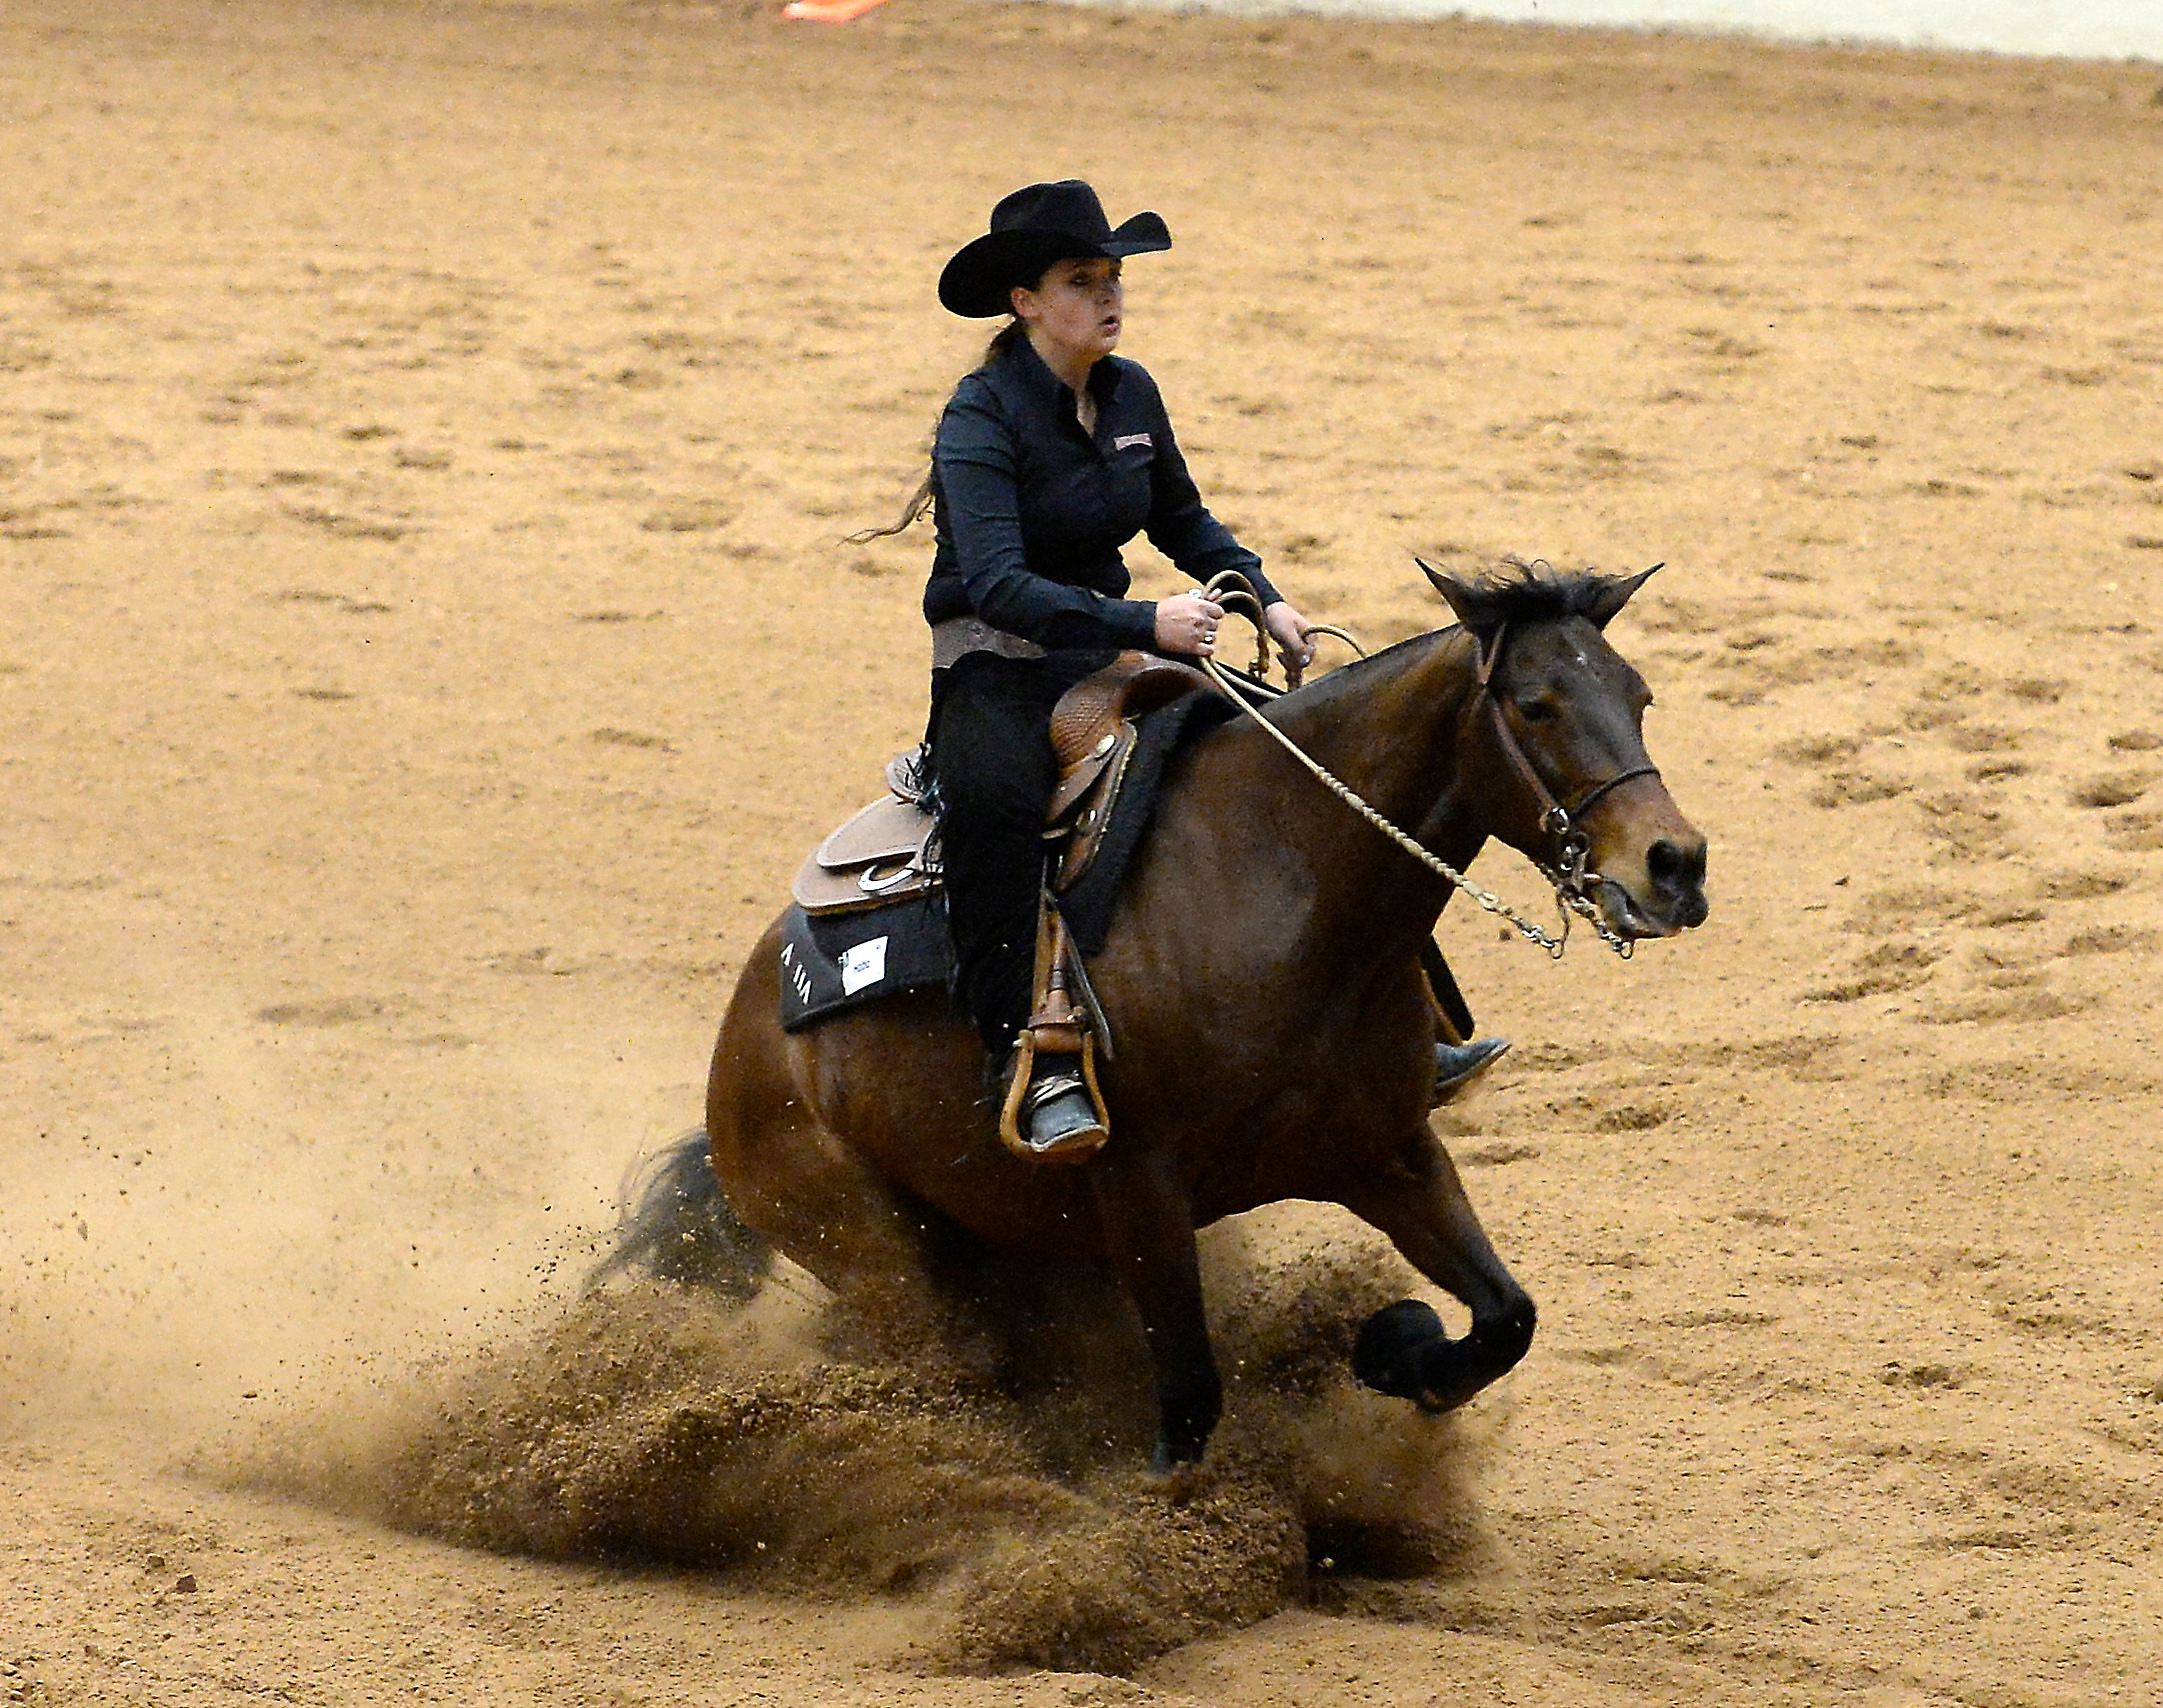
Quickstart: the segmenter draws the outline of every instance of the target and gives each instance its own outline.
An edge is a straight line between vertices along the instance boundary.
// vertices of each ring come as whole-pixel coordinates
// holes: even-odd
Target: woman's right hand
[[[1199,591],[1157,601],[1155,607],[1155,643],[1158,650],[1168,653],[1205,658],[1213,657],[1218,626],[1224,614],[1221,606]]]

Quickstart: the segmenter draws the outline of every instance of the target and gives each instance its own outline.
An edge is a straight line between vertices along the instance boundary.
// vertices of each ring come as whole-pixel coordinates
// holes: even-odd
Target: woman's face
[[[1048,342],[1056,353],[1087,365],[1112,352],[1120,337],[1123,301],[1120,260],[1099,258],[1062,260],[1046,270],[1034,288],[1015,287],[1010,295],[1014,312],[1028,326],[1034,338]]]

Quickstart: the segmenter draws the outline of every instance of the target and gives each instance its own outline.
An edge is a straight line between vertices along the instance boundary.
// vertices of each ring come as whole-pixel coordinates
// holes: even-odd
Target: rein
[[[1542,807],[1540,827],[1556,838],[1561,863],[1532,862],[1553,887],[1561,928],[1557,936],[1469,878],[1390,821],[1262,715],[1252,699],[1212,657],[1195,660],[1216,688],[1350,809],[1484,911],[1507,921],[1524,938],[1558,961],[1566,951],[1573,914],[1585,919],[1619,958],[1631,959],[1635,944],[1609,927],[1587,890],[1604,879],[1586,869],[1590,843],[1574,821],[1613,789],[1639,777],[1660,774],[1651,763],[1631,768],[1595,786],[1570,809],[1563,807],[1529,761],[1491,690],[1491,677],[1507,636],[1506,624],[1481,656],[1476,695],[1488,704],[1501,750]],[[1228,570],[1212,578],[1203,589],[1209,597],[1247,617],[1257,628],[1256,680],[1266,671],[1268,635],[1261,619],[1262,604],[1246,578]],[[1315,624],[1312,632],[1342,639],[1364,658],[1366,649],[1344,629]],[[1275,698],[1281,693],[1251,679]]]

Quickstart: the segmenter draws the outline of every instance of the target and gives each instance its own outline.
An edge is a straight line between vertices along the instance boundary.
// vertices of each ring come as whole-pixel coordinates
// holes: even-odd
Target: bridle
[[[1591,899],[1592,888],[1607,880],[1587,868],[1591,840],[1580,827],[1584,815],[1599,801],[1619,786],[1643,777],[1660,777],[1659,767],[1649,762],[1626,768],[1590,788],[1569,808],[1560,803],[1523,749],[1491,684],[1510,629],[1505,621],[1482,650],[1476,677],[1476,697],[1488,707],[1496,745],[1540,808],[1538,823],[1542,833],[1554,838],[1558,859],[1552,864],[1535,859],[1533,863],[1554,886],[1559,904],[1587,919],[1616,952],[1628,959],[1633,945],[1608,928]]]
[[[1259,713],[1254,690],[1271,699],[1279,693],[1259,680],[1267,663],[1267,633],[1260,620],[1261,604],[1248,580],[1234,572],[1221,572],[1206,584],[1205,593],[1228,608],[1240,608],[1258,629],[1255,675],[1236,679],[1211,657],[1196,661],[1218,690],[1347,806],[1483,910],[1506,920],[1521,936],[1559,959],[1565,954],[1573,915],[1585,919],[1608,947],[1622,959],[1631,959],[1635,944],[1609,927],[1591,896],[1591,888],[1607,880],[1586,868],[1591,844],[1578,825],[1583,814],[1615,788],[1638,777],[1660,775],[1651,763],[1625,770],[1590,789],[1570,810],[1561,805],[1522,749],[1490,685],[1509,630],[1504,623],[1480,654],[1475,695],[1490,707],[1498,746],[1541,808],[1539,828],[1556,839],[1558,859],[1551,863],[1534,858],[1532,863],[1552,885],[1562,930],[1553,934],[1469,878],[1390,821]],[[1314,631],[1344,640],[1364,657],[1365,649],[1346,630],[1318,625]]]

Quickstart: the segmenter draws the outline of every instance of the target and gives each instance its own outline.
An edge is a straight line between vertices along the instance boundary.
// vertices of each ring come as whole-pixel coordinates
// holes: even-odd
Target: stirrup
[[[1096,1078],[1097,1038],[1087,1011],[1073,1000],[1069,989],[1070,957],[1079,963],[1066,927],[1047,894],[1040,901],[1035,980],[1037,1006],[1016,1037],[999,1124],[999,1138],[1011,1153],[1026,1161],[1079,1162],[1093,1155],[1109,1138],[1109,1119]]]
[[[1437,1043],[1435,1049],[1436,1073],[1431,1095],[1431,1106],[1438,1106],[1487,1071],[1510,1047],[1510,1041],[1502,1038],[1474,1039],[1462,1044]]]
[[[1035,1073],[1023,1094],[1023,1118],[1018,1135],[1022,1154],[1033,1160],[1077,1161],[1094,1153],[1109,1139],[1081,1072],[1066,1068],[1045,1068]]]
[[[1026,1161],[1079,1162],[1093,1155],[1109,1139],[1109,1129],[1089,1073],[1089,1056],[1037,1055],[1028,1032],[1022,1034],[1007,1068],[1008,1085],[999,1120],[999,1137],[1011,1154]]]

